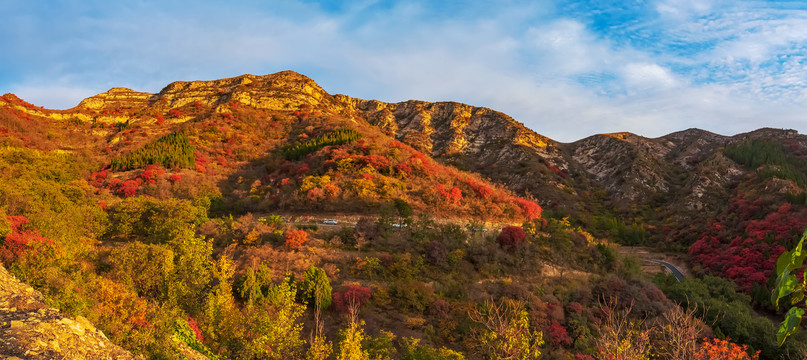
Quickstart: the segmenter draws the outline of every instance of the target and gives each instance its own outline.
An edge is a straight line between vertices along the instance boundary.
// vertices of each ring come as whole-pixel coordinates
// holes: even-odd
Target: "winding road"
[[[664,266],[668,271],[674,275],[679,282],[683,280],[685,277],[684,273],[674,265],[668,262],[660,260],[644,259],[643,260],[643,261],[658,264]]]

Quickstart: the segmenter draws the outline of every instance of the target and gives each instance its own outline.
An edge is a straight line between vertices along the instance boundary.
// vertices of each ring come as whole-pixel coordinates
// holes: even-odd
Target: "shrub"
[[[358,285],[350,285],[340,292],[334,292],[332,297],[334,306],[340,313],[347,314],[353,311],[355,311],[369,300],[371,296],[371,292],[369,288]]]
[[[747,345],[740,346],[728,340],[723,340],[716,338],[709,340],[704,339],[704,341],[700,346],[695,356],[695,360],[754,360],[759,358],[759,351],[752,355],[747,354]]]
[[[553,348],[557,348],[563,346],[568,346],[571,344],[571,340],[566,329],[558,322],[553,322],[547,329],[547,333],[550,339],[550,342]]]
[[[52,240],[46,238],[40,235],[36,229],[30,230],[24,229],[28,223],[28,219],[23,216],[7,216],[7,220],[10,226],[10,231],[2,242],[0,248],[0,260],[7,265],[28,254],[37,243],[53,244]]]
[[[288,230],[284,235],[285,245],[292,249],[296,250],[301,246],[308,241],[308,233],[304,230]]]
[[[519,247],[526,239],[526,234],[522,228],[518,226],[508,226],[503,228],[501,232],[497,238],[497,240],[501,247],[505,249],[515,249]]]

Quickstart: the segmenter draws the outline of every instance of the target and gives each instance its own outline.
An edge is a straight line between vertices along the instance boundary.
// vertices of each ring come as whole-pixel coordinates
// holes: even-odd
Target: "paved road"
[[[678,269],[675,265],[672,264],[664,261],[658,260],[644,259],[644,261],[659,264],[665,267],[668,271],[674,275],[679,282],[683,280],[685,276],[682,271]]]

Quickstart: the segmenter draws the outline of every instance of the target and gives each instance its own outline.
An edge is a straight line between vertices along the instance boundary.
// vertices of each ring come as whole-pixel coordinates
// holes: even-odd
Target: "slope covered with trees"
[[[795,228],[806,226],[804,191],[792,169],[801,170],[804,146],[799,138],[778,148],[760,139],[733,143],[720,154],[693,156],[693,165],[712,156],[715,164],[743,164],[748,176],[727,185],[728,205],[693,221],[665,220],[643,205],[627,210],[608,202],[609,192],[576,166],[572,148],[532,134],[490,110],[455,104],[400,103],[395,106],[331,95],[302,75],[288,72],[259,77],[250,75],[207,82],[176,82],[154,95],[118,88],[88,99],[74,109],[58,111],[39,108],[7,94],[0,102],[0,262],[20,279],[42,291],[48,304],[69,315],[86,317],[121,347],[150,358],[183,358],[182,348],[189,347],[209,359],[472,359],[505,358],[594,359],[704,358],[723,351],[771,359],[803,350],[798,335],[781,349],[771,345],[773,323],[742,304],[750,296],[760,310],[775,256],[791,245]],[[667,276],[651,280],[641,273],[638,259],[619,256],[615,243],[648,244],[661,238],[688,250],[696,273],[720,275],[732,283],[708,277],[675,285]],[[516,133],[517,146],[489,136],[466,137],[474,128],[503,136]],[[406,120],[413,114],[432,119],[431,128]],[[663,178],[673,176],[679,164],[651,172]],[[634,168],[645,169],[658,161],[645,156]],[[685,154],[691,142],[673,139],[678,151]],[[542,179],[539,187],[507,179]],[[761,161],[748,153],[769,153]],[[484,155],[475,164],[472,150]],[[338,226],[321,222],[338,217]],[[439,132],[454,126],[450,137]]]

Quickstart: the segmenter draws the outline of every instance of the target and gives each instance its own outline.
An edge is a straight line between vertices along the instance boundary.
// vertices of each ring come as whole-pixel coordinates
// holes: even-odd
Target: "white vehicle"
[[[338,225],[338,221],[331,219],[323,221],[323,224],[330,225]]]

